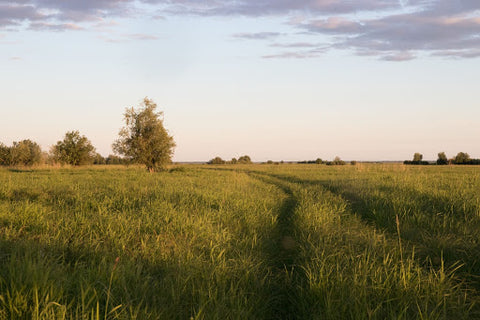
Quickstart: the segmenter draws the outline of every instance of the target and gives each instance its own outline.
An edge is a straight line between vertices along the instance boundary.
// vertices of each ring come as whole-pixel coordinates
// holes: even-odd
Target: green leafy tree
[[[96,153],[93,160],[93,164],[98,165],[102,165],[106,164],[106,159],[101,155],[102,154]]]
[[[237,161],[240,164],[250,164],[252,163],[251,159],[248,155],[244,155],[244,156],[239,157]]]
[[[124,156],[134,162],[144,164],[150,172],[162,170],[170,163],[174,148],[176,146],[172,136],[170,136],[163,125],[162,112],[156,112],[157,104],[153,101],[145,97],[138,110],[131,108],[127,108],[124,116],[125,118],[126,126],[119,131],[119,139],[115,141],[112,147],[115,152]]]
[[[413,157],[413,162],[420,163],[422,161],[423,157],[423,155],[419,153],[415,153]]]
[[[332,165],[345,165],[346,163],[342,160],[341,159],[339,156],[336,156],[332,162]]]
[[[468,164],[471,160],[471,159],[468,153],[460,152],[455,156],[454,161],[454,163],[457,164]]]
[[[2,143],[0,143],[0,165],[6,166],[10,165],[11,160],[10,153],[10,148],[5,145]]]
[[[38,144],[28,139],[18,142],[14,142],[10,150],[10,165],[17,165],[30,166],[40,164],[42,159],[42,150]]]
[[[110,155],[104,160],[106,160],[106,164],[109,165],[129,164],[130,163],[128,159],[123,158],[116,155]]]
[[[80,135],[79,131],[72,131],[66,133],[64,138],[62,141],[58,141],[56,145],[53,146],[52,151],[53,156],[56,161],[65,164],[75,165],[75,166],[88,164],[92,164],[94,160],[96,154],[95,149],[89,140],[84,136]]]
[[[445,153],[446,152],[442,152],[438,153],[437,165],[447,165],[448,163],[448,159]]]
[[[215,165],[224,164],[226,163],[226,161],[222,159],[223,158],[217,156],[217,157],[214,158],[208,161],[207,164],[211,164]]]

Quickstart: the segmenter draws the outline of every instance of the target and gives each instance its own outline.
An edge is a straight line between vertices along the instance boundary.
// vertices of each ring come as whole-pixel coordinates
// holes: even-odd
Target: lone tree
[[[460,152],[455,156],[454,161],[454,163],[457,164],[469,164],[471,161],[471,159],[468,153]]]
[[[446,155],[445,152],[442,152],[438,153],[437,165],[446,165],[448,164],[448,160]]]
[[[250,164],[252,163],[251,159],[248,155],[244,155],[244,156],[239,157],[237,161],[237,163],[242,164]]]
[[[226,161],[222,159],[223,158],[217,156],[217,157],[214,158],[208,161],[207,164],[217,165],[221,164],[225,164],[226,162]]]
[[[418,163],[420,163],[423,159],[423,155],[419,153],[415,153],[413,157],[413,162]]]
[[[89,164],[93,163],[96,154],[95,149],[89,140],[84,136],[80,135],[79,131],[72,131],[66,133],[64,138],[62,141],[58,141],[56,145],[53,146],[52,151],[53,156],[55,160],[63,164],[68,164],[77,166],[80,165]]]
[[[162,118],[163,112],[156,112],[157,104],[151,99],[145,98],[137,111],[133,107],[127,108],[124,115],[126,126],[119,131],[119,139],[115,141],[112,147],[115,152],[126,157],[134,162],[145,164],[148,170],[151,172],[163,170],[167,164],[171,163],[171,158],[173,154],[173,150],[176,145],[173,139],[164,127]]]
[[[27,139],[19,142],[13,142],[13,145],[10,149],[10,165],[19,165],[30,166],[40,164],[42,159],[42,151],[40,147],[37,143]]]

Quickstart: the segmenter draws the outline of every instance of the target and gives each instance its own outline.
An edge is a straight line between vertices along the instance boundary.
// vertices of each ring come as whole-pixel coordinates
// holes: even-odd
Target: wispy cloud
[[[121,34],[119,35],[99,36],[99,38],[106,42],[113,43],[120,43],[134,41],[142,41],[157,40],[160,38],[156,35],[148,34],[134,33],[136,34]]]
[[[239,39],[256,40],[262,40],[273,39],[283,35],[282,33],[274,32],[260,32],[256,33],[241,33],[233,34],[232,37],[235,38]]]
[[[10,1],[2,1],[0,4],[0,27],[21,25],[20,24],[25,21],[36,21],[48,18],[48,15],[41,13],[35,6],[26,4],[22,4],[22,1],[18,2]]]
[[[450,50],[434,52],[436,53],[434,55],[438,56],[454,58],[475,58],[480,57],[480,49],[473,49],[469,50]]]
[[[394,52],[396,53],[387,54],[383,56],[380,57],[381,60],[388,61],[407,61],[415,59],[416,57],[415,55],[409,52]]]
[[[281,48],[315,48],[320,46],[320,45],[316,43],[302,42],[297,42],[293,43],[274,43],[270,45],[270,47]]]
[[[349,49],[363,54],[367,52],[379,56],[381,60],[394,61],[404,61],[416,58],[415,52],[428,52],[434,55],[445,56],[470,57],[476,57],[480,46],[480,17],[478,11],[470,11],[480,9],[480,1],[471,1],[451,0],[447,2],[442,0],[425,2],[427,1],[412,1],[408,2],[420,4],[413,11],[405,13],[387,14],[379,18],[374,19],[350,20],[344,17],[311,20],[306,22],[302,21],[296,26],[313,34],[324,35],[333,35],[332,44],[337,49]]]
[[[164,18],[170,15],[195,15],[200,19],[206,16],[244,16],[251,17],[268,16],[283,17],[292,29],[315,37],[327,38],[329,47],[335,50],[349,50],[355,54],[377,56],[380,60],[397,61],[409,60],[418,56],[433,55],[443,57],[472,58],[477,57],[480,49],[480,0],[201,0],[25,0],[0,0],[0,30],[21,29],[26,25],[30,29],[42,31],[68,31],[91,27],[117,17],[134,17],[140,15],[142,5],[148,5],[155,13],[152,17]],[[295,45],[305,41],[295,41],[294,36],[289,33],[291,44],[277,44],[278,48],[299,48],[298,52],[273,54],[265,57],[312,56],[301,49],[317,47]],[[270,41],[283,34],[275,32],[234,33],[233,38]],[[140,35],[111,40],[115,41],[142,40],[154,40],[155,36],[144,37]]]
[[[32,30],[41,31],[57,31],[59,32],[71,30],[83,30],[84,28],[76,24],[72,23],[57,23],[39,22],[35,22],[30,24],[29,28]]]
[[[232,15],[253,16],[276,15],[284,15],[296,12],[306,12],[314,14],[334,14],[353,13],[363,11],[381,10],[398,7],[398,0],[357,0],[353,1],[335,0],[222,0],[207,0],[203,1],[191,0],[171,0],[166,2],[169,4],[168,12],[179,14],[214,15]],[[160,2],[152,0],[149,2]]]
[[[360,0],[356,1],[324,0],[230,0],[223,1],[211,0],[199,2],[195,0],[170,0],[169,5],[169,12],[177,14],[258,16],[273,15],[284,15],[290,25],[312,35],[326,36],[330,38],[330,48],[349,50],[356,54],[374,56],[386,61],[406,61],[414,59],[423,52],[438,56],[463,58],[478,57],[480,48],[480,0]],[[312,54],[303,50],[292,52],[284,52],[264,56],[264,58],[293,58],[318,57],[317,53]],[[315,45],[302,42],[287,44],[273,44],[280,48],[315,48]],[[272,39],[269,37],[252,34],[251,39]],[[363,12],[367,14],[354,15]]]
[[[0,0],[0,28],[5,27],[20,26],[25,23],[29,24],[38,23],[32,28],[36,28],[42,24],[47,24],[60,26],[64,24],[90,22],[97,22],[106,17],[119,16],[130,16],[136,11],[133,0],[72,0],[68,1],[62,0]],[[56,31],[62,27],[52,28]]]
[[[351,20],[347,18],[343,17],[329,17],[324,19],[318,20],[312,20],[308,22],[300,25],[304,28],[311,32],[316,32],[328,34],[356,33],[361,31],[363,26],[360,22]]]
[[[151,18],[154,20],[166,20],[166,17],[164,15],[160,15],[156,14],[154,16],[153,14]]]
[[[262,56],[262,58],[267,59],[306,59],[317,58],[323,55],[327,50],[327,48],[316,48],[314,49],[298,51],[293,51],[277,53]]]
[[[108,17],[131,16],[138,14],[139,10],[137,4],[142,3],[158,8],[155,17],[163,17],[168,14],[181,15],[186,14],[204,16],[230,16],[234,15],[255,17],[269,15],[286,16],[296,12],[308,13],[316,15],[353,13],[357,12],[388,9],[398,6],[398,0],[358,0],[354,1],[332,0],[206,0],[200,1],[194,0],[69,0],[2,0],[0,6],[0,26],[15,25],[24,22],[29,22],[38,20],[45,21],[53,19],[59,21],[79,22],[92,21]]]
[[[13,56],[9,58],[9,60],[14,61],[18,61],[22,60],[22,58],[18,56]]]
[[[141,34],[137,33],[135,34],[129,34],[127,37],[132,40],[158,40],[159,38],[158,36],[149,34]]]

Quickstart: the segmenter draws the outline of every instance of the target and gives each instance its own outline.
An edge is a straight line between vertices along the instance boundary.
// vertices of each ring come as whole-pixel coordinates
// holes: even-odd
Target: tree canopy
[[[164,127],[162,118],[163,112],[156,112],[157,104],[152,100],[145,97],[138,109],[131,108],[127,108],[124,117],[126,126],[121,129],[119,133],[119,138],[114,143],[112,147],[115,152],[126,157],[134,162],[144,164],[150,172],[163,170],[167,164],[171,163],[174,147],[177,145]]]
[[[223,158],[217,156],[217,157],[214,158],[208,161],[207,164],[217,164],[215,165],[222,164],[226,164],[226,161],[222,159]]]
[[[248,155],[244,155],[244,156],[239,157],[237,161],[237,163],[242,164],[250,164],[252,163],[251,159]]]
[[[471,161],[470,155],[468,153],[460,152],[455,156],[454,161],[454,163],[457,164],[469,164]]]
[[[0,142],[0,165],[10,165],[10,148]]]
[[[21,141],[17,142],[13,142],[11,147],[6,146],[0,142],[0,165],[23,166],[30,166],[42,163],[42,151],[40,147],[37,143],[27,139]]]
[[[93,163],[93,161],[96,155],[95,149],[89,140],[84,136],[80,135],[79,131],[71,131],[66,133],[64,139],[57,142],[57,144],[53,146],[52,151],[53,156],[55,160],[63,164],[68,164],[77,166],[80,165],[89,164]]]
[[[446,152],[442,152],[438,153],[437,165],[447,165],[448,163],[448,159],[445,153]]]
[[[423,159],[423,155],[419,153],[415,153],[413,157],[413,162],[421,162]]]
[[[37,143],[27,139],[19,142],[13,142],[13,145],[10,149],[11,165],[19,165],[30,166],[41,163],[42,158],[42,152],[40,147]]]

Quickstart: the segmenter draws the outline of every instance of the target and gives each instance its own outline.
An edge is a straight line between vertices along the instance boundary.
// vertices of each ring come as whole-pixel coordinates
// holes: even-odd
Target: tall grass
[[[408,168],[403,166],[363,165],[340,167],[286,165],[276,166],[247,165],[210,167],[192,165],[157,174],[149,174],[138,168],[108,167],[56,169],[43,168],[31,171],[0,169],[0,319],[346,319],[469,319],[479,317],[478,278],[480,191],[480,173],[471,167]]]

